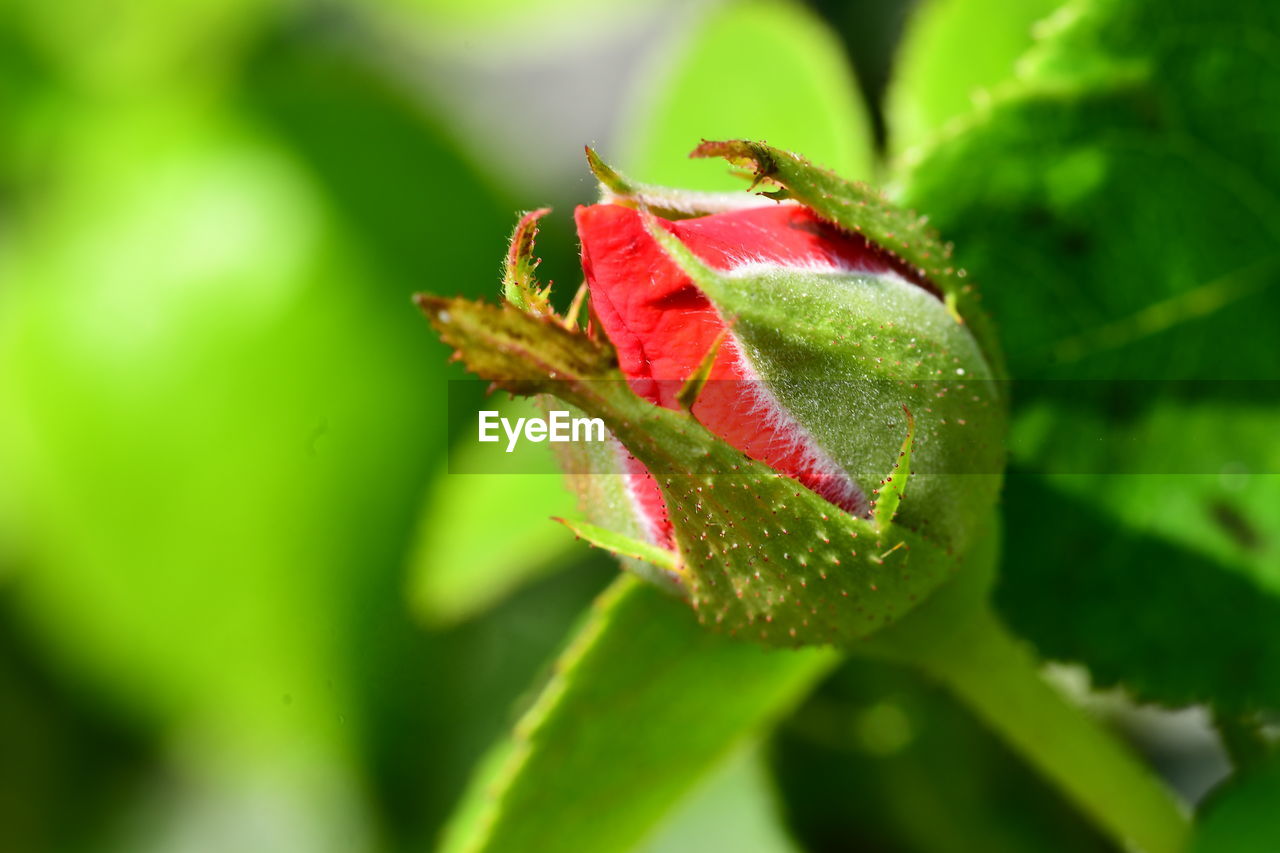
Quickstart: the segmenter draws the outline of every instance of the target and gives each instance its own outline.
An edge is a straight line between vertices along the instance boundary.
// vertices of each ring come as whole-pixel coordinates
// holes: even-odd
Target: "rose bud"
[[[948,266],[948,251],[915,218],[895,210],[877,195],[766,145],[706,142],[695,155],[719,155],[754,169],[757,180],[777,188],[761,197],[685,193],[633,185],[588,153],[605,199],[576,213],[592,319],[589,332],[553,315],[532,279],[532,218],[518,228],[509,265],[506,309],[427,297],[422,303],[440,332],[474,371],[517,393],[549,393],[604,420],[625,451],[590,460],[595,470],[620,470],[622,478],[576,477],[591,524],[569,523],[578,534],[635,562],[651,562],[707,623],[779,643],[840,643],[868,635],[915,606],[980,550],[986,556],[1003,463],[1004,415],[998,352],[962,273]]]

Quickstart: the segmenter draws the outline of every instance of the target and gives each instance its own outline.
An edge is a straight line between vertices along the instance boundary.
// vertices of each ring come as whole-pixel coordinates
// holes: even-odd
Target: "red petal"
[[[725,326],[715,308],[649,235],[638,211],[617,205],[603,204],[577,208],[576,218],[583,249],[583,265],[597,316],[618,352],[621,368],[637,394],[669,408],[676,408],[675,395],[683,381],[694,371]],[[860,514],[866,510],[864,497],[789,418],[754,377],[732,340],[722,347],[712,369],[711,380],[706,387],[695,406],[695,414],[707,428],[751,457],[797,480],[848,511]],[[793,205],[772,205],[677,221],[657,220],[663,227],[681,239],[705,264],[723,271],[750,261],[811,268],[816,265],[879,273],[894,269],[884,256],[857,236],[846,234],[815,217],[808,209]],[[629,460],[633,496],[656,541],[670,545],[670,528],[656,484],[640,464]]]

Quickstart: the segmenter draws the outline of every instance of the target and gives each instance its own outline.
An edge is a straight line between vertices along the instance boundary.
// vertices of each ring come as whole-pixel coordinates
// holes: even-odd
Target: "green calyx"
[[[548,393],[604,421],[612,433],[656,475],[671,515],[677,548],[673,558],[659,561],[677,576],[680,588],[703,624],[773,644],[848,644],[898,620],[962,567],[964,558],[883,515],[867,519],[850,516],[788,478],[747,457],[703,428],[688,412],[662,409],[635,395],[615,367],[608,346],[582,332],[508,306],[495,306],[467,300],[422,296],[417,301],[442,337],[479,376],[515,393]],[[652,546],[594,532],[589,525],[575,525],[575,532],[598,545],[639,560],[651,556]]]
[[[723,441],[696,420],[693,406],[710,370],[710,354],[679,393],[680,410],[660,408],[634,394],[618,369],[612,347],[573,309],[571,318],[556,317],[533,275],[533,213],[515,229],[505,282],[506,304],[500,306],[422,295],[418,302],[440,334],[474,373],[513,393],[551,395],[605,423],[614,437],[655,475],[673,528],[674,552],[638,540],[632,526],[593,516],[589,522],[566,522],[576,535],[623,557],[624,565],[648,562],[686,599],[703,624],[769,644],[853,644],[894,623],[972,561],[990,562],[991,550],[970,547],[980,531],[989,530],[1003,459],[1004,409],[994,348],[975,337],[965,287],[947,290],[920,267],[921,283],[900,276],[748,267],[728,274],[711,271],[653,221],[650,231],[731,324],[733,341],[774,398],[872,501],[866,516],[853,516]],[[882,200],[856,207],[859,221],[829,217],[833,199],[871,193],[845,184],[794,157],[753,143],[703,143],[701,155],[719,144],[740,163],[749,151],[757,162],[788,164],[757,175],[840,226],[869,237],[904,226]],[[707,213],[723,200],[634,185],[589,154],[609,200],[663,215]],[[916,268],[918,255],[896,253],[894,257]],[[924,253],[945,251],[922,235]]]
[[[912,450],[915,459],[911,501],[904,501],[898,522],[945,548],[965,550],[996,503],[1004,469],[1005,407],[1003,389],[967,327],[957,322],[933,293],[898,276],[799,271],[785,268],[751,267],[726,275],[702,265],[681,242],[650,221],[650,234],[732,323],[734,337],[760,381],[830,459],[875,501],[895,461],[912,413],[917,423]]]

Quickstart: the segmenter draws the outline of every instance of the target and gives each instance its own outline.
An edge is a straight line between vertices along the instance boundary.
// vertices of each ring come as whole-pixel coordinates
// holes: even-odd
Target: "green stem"
[[[1079,708],[1069,703],[1041,677],[1034,655],[984,606],[958,628],[950,642],[915,649],[915,662],[945,684],[1112,836],[1149,853],[1178,853],[1186,844],[1190,824],[1168,789],[1122,743],[1104,731]]]

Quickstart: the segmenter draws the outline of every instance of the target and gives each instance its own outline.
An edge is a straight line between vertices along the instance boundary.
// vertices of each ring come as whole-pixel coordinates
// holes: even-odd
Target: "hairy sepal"
[[[959,552],[968,549],[997,500],[1002,480],[1006,418],[1003,387],[967,326],[957,322],[935,294],[895,274],[869,274],[836,268],[801,268],[751,262],[725,274],[702,264],[686,246],[648,217],[649,233],[731,324],[734,341],[773,403],[865,494],[877,496],[890,484],[897,524],[910,528],[939,546]],[[902,498],[907,482],[892,480],[912,414],[915,420],[910,501]]]
[[[550,208],[541,208],[521,215],[513,233],[504,266],[503,283],[503,294],[506,301],[532,313],[546,315],[551,313],[549,298],[551,285],[541,285],[536,278],[536,270],[541,261],[534,254],[534,246],[538,230],[537,223],[540,218],[550,212]]]
[[[661,538],[654,535],[652,519],[647,517],[633,494],[631,478],[626,469],[626,450],[611,434],[605,442],[559,443],[551,445],[564,471],[568,489],[577,496],[578,510],[585,522],[563,521],[577,536],[595,546],[611,551],[618,559],[622,568],[671,593],[684,594],[674,563],[674,553],[669,551],[666,558],[652,559]],[[565,408],[565,403],[543,394],[544,409]],[[584,413],[569,405],[570,416],[576,418]],[[597,529],[606,530],[608,535],[599,536],[592,534]]]
[[[902,618],[963,566],[963,555],[896,521],[885,524],[849,515],[792,480],[747,457],[705,429],[688,412],[661,408],[635,395],[618,371],[609,345],[560,323],[513,307],[423,295],[417,301],[442,338],[475,374],[517,394],[550,394],[604,421],[615,437],[654,473],[669,509],[675,542],[674,559],[667,565],[700,621],[728,633],[775,645],[851,644]],[[901,516],[914,498],[909,490],[898,511]]]
[[[970,328],[996,377],[1006,376],[1003,358],[992,323],[980,307],[978,291],[964,269],[954,265],[952,245],[942,241],[936,230],[929,226],[927,218],[894,206],[878,191],[866,185],[845,179],[813,164],[798,155],[760,142],[743,140],[704,141],[689,156],[696,158],[723,158],[733,164],[750,170],[754,176],[753,187],[763,185],[778,188],[761,194],[778,199],[791,199],[811,209],[820,217],[848,231],[862,235],[903,263],[905,272],[919,283],[936,288],[953,318]]]
[[[604,162],[594,150],[587,146],[585,150],[589,167],[600,184],[600,201],[649,211],[668,220],[678,220],[773,204],[777,202],[742,192],[712,192],[684,190],[640,183],[632,180]]]

